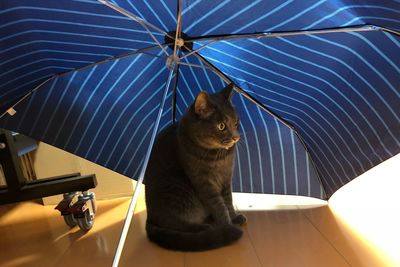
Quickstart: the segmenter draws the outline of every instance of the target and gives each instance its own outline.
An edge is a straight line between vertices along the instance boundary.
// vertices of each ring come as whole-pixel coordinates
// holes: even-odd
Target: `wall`
[[[134,181],[125,176],[119,174],[77,156],[41,142],[35,154],[34,165],[38,179],[77,172],[80,172],[82,175],[95,173],[98,181],[98,186],[92,191],[96,193],[96,199],[106,199],[124,196],[131,196],[133,192]],[[56,204],[61,200],[61,196],[55,196],[51,197],[45,198],[43,200],[46,205],[51,204]]]

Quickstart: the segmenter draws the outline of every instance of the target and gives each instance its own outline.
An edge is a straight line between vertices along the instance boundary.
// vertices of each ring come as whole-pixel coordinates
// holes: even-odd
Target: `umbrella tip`
[[[10,108],[6,111],[10,116],[13,116],[18,112],[12,107]]]

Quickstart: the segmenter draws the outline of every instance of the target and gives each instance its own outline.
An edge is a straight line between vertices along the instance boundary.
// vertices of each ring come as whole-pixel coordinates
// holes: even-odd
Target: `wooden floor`
[[[70,230],[64,222],[58,211],[54,210],[54,206],[45,206],[31,202],[0,206],[0,267],[52,267],[111,266],[113,258],[126,212],[128,207],[130,198],[120,198],[115,200],[98,201],[98,210],[93,228],[86,235],[76,227]]]
[[[304,266],[308,267],[319,266],[335,267],[348,266],[385,266],[382,260],[373,254],[371,250],[349,232],[345,225],[336,219],[326,204],[308,205],[300,205],[278,201],[274,197],[268,196],[246,199],[236,196],[237,205],[249,219],[244,229],[245,234],[239,242],[227,247],[200,253],[187,253],[167,251],[151,243],[146,239],[144,227],[146,215],[143,197],[139,200],[119,266],[158,267],[213,267]],[[93,229],[85,235],[77,228],[69,229],[52,206],[43,206],[29,202],[0,206],[0,267],[44,266],[111,266],[113,257],[129,202],[128,197],[105,201],[98,201],[98,211]]]

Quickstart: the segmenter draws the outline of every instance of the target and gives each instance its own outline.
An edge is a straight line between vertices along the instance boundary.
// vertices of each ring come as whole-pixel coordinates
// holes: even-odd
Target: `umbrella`
[[[200,90],[216,91],[228,83],[235,83],[234,103],[241,117],[242,140],[237,149],[234,190],[244,192],[294,194],[326,199],[342,186],[364,172],[400,151],[400,38],[400,3],[396,1],[291,1],[177,0],[145,1],[114,0],[36,1],[1,1],[1,19],[0,126],[34,137],[141,181],[156,132],[179,119]]]

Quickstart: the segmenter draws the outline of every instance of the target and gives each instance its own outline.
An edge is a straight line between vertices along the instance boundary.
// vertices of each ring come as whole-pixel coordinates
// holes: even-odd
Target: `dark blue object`
[[[45,1],[7,0],[0,3],[0,113],[0,126],[30,136],[61,148],[135,179],[139,178],[146,153],[152,145],[150,141],[164,91],[168,89],[160,124],[161,129],[179,118],[201,89],[212,92],[232,82],[237,86],[233,101],[240,114],[242,138],[237,150],[237,161],[234,180],[234,191],[289,194],[326,198],[352,179],[400,151],[400,1],[269,1],[263,0],[241,1],[174,0],[148,1],[100,1],[79,0]],[[171,71],[174,79],[167,79]],[[179,42],[174,42],[178,31]]]

